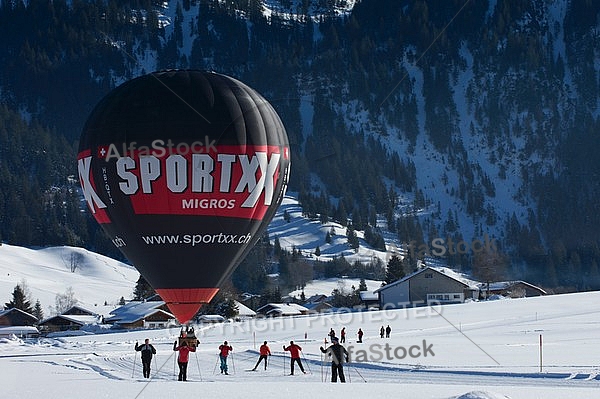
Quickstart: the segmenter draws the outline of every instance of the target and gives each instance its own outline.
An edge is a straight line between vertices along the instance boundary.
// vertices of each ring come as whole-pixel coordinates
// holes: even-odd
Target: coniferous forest
[[[76,0],[0,1],[0,240],[20,246],[78,245],[115,257],[122,257],[82,206],[75,161],[78,137],[92,108],[109,90],[136,76],[159,69],[184,68],[215,70],[245,81],[269,99],[285,123],[292,149],[292,172],[289,190],[298,194],[305,216],[323,221],[333,220],[362,232],[371,246],[384,249],[383,227],[401,242],[427,243],[437,237],[452,237],[456,242],[491,235],[497,240],[507,278],[520,278],[561,291],[600,289],[600,155],[600,3],[591,1],[547,1],[361,0],[348,13],[337,13],[345,0],[279,1],[280,8],[265,16],[261,0],[215,1],[211,0],[155,1]],[[239,268],[247,277],[258,263],[266,275],[270,257],[276,254],[292,285],[302,285],[302,262],[292,253],[281,253],[267,244],[259,246]],[[446,256],[445,263],[464,271],[480,272],[490,260],[475,256]],[[370,265],[315,265],[311,273],[363,273]],[[254,279],[232,278],[240,289],[257,290],[264,285],[262,273]]]

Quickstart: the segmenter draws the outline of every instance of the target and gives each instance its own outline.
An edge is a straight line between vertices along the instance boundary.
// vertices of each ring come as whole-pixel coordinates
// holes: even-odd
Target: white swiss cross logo
[[[98,158],[105,159],[108,152],[108,147],[106,146],[99,146],[98,149]]]
[[[90,173],[92,156],[88,156],[78,160],[78,171],[84,197],[92,213],[96,213],[96,208],[106,208],[106,205],[96,193],[92,184],[90,180],[91,175]]]

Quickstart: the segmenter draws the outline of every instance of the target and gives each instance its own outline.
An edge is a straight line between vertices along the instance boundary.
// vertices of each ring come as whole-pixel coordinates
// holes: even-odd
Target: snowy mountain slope
[[[371,206],[392,222],[415,218],[424,237],[395,230],[406,241],[458,236],[466,240],[495,237],[509,259],[513,276],[568,291],[600,287],[600,277],[592,281],[580,276],[597,275],[598,251],[588,250],[598,245],[598,214],[595,199],[598,195],[598,140],[594,140],[599,112],[598,2],[556,1],[525,1],[455,2],[392,0],[341,0],[173,1],[154,3],[158,25],[141,23],[148,10],[85,8],[72,12],[49,2],[43,8],[4,9],[3,35],[8,38],[0,51],[3,96],[24,114],[35,115],[74,139],[91,107],[111,88],[137,75],[164,68],[192,68],[214,70],[239,78],[262,93],[280,113],[289,133],[292,152],[291,189],[329,199],[318,204],[320,212],[343,199],[344,207],[335,217],[351,219],[357,206],[364,219]],[[26,229],[13,239],[20,200],[9,188],[1,190],[12,199],[6,214],[12,223],[2,223],[4,240],[42,244],[45,237],[28,238]],[[405,198],[415,198],[416,211],[397,208],[390,190]],[[314,251],[322,231],[299,242],[306,253]],[[311,162],[322,147],[330,157],[326,162]],[[365,142],[376,141],[385,149],[376,154]],[[49,25],[42,35],[27,26],[43,26]],[[317,174],[323,185],[313,185],[310,176]],[[369,254],[358,254],[354,258],[367,259]],[[573,276],[557,278],[574,269]]]
[[[16,285],[24,283],[33,305],[39,299],[45,317],[54,314],[55,300],[57,294],[65,294],[66,290],[71,288],[80,306],[90,310],[99,309],[106,303],[110,305],[116,306],[121,297],[130,299],[137,281],[139,274],[133,267],[112,259],[81,248],[67,247],[53,247],[41,249],[31,249],[4,244],[0,248],[0,301],[2,305],[12,300],[12,293]]]
[[[387,263],[388,252],[370,248],[363,240],[363,232],[356,231],[361,246],[356,250],[350,248],[346,235],[347,228],[334,221],[322,224],[317,220],[310,220],[303,216],[301,206],[293,193],[289,193],[284,199],[278,211],[269,225],[267,230],[270,240],[279,239],[281,247],[289,251],[295,249],[300,251],[305,256],[323,261],[327,261],[335,257],[344,256],[348,262],[359,261],[365,263],[371,262],[374,258],[378,258]],[[326,236],[329,231],[331,238],[331,243],[326,243]],[[315,256],[315,251],[318,246],[320,250],[320,256]],[[284,220],[289,216],[289,221]]]

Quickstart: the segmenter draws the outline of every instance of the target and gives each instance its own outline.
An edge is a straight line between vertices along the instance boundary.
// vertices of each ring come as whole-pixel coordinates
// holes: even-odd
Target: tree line
[[[384,214],[387,228],[402,242],[442,236],[460,236],[465,219],[479,231],[498,229],[503,251],[509,258],[511,275],[567,290],[591,289],[600,286],[597,276],[598,253],[597,170],[598,122],[596,106],[600,85],[592,60],[599,47],[593,35],[600,6],[594,2],[577,2],[568,6],[563,24],[565,51],[556,56],[550,43],[559,39],[543,14],[547,11],[540,2],[497,1],[491,10],[485,2],[464,3],[432,0],[359,2],[349,16],[332,19],[327,12],[317,21],[299,16],[291,22],[276,12],[268,18],[262,15],[259,1],[182,1],[169,26],[159,24],[159,10],[151,1],[33,1],[0,3],[0,85],[4,104],[0,112],[0,239],[22,245],[79,245],[118,258],[122,258],[89,216],[82,212],[73,178],[76,142],[86,117],[98,100],[114,86],[145,71],[138,60],[148,51],[156,55],[159,68],[215,69],[247,81],[272,101],[288,128],[293,159],[290,189],[299,193],[306,215],[365,231],[372,246],[382,248],[383,231],[375,216]],[[502,214],[494,205],[499,187],[510,182],[510,175],[518,175],[522,185],[515,202],[530,203],[531,215]],[[446,170],[439,180],[419,181],[415,161],[424,135],[432,146],[431,153],[444,159]],[[459,132],[460,121],[455,96],[455,79],[470,61],[473,75],[464,100],[472,118],[468,132]],[[468,152],[467,133],[478,139],[488,150],[490,165],[498,165],[497,176],[481,167]],[[447,258],[448,263],[469,270],[479,261],[474,257]],[[183,25],[183,14],[196,6],[198,14],[192,23]],[[184,34],[194,37],[189,53],[184,52]],[[391,151],[387,142],[396,140],[402,143],[402,151]],[[409,207],[398,203],[399,193],[413,199]],[[299,110],[312,107],[312,118],[308,122]],[[432,200],[441,191],[448,201]],[[332,2],[320,3],[325,10]]]

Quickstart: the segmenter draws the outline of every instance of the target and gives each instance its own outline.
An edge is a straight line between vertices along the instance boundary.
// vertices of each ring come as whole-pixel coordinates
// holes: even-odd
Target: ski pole
[[[366,380],[358,370],[356,366],[353,366],[354,371],[356,371],[356,372],[366,384],[367,381]]]
[[[348,370],[347,375],[348,375],[348,379],[349,383],[353,382],[351,380],[351,375],[350,370]],[[343,365],[342,367],[342,373],[343,371]]]
[[[286,375],[286,354],[285,347],[284,345],[283,360],[283,375]]]
[[[137,350],[134,355],[133,367],[132,372],[132,377],[130,378],[134,378],[135,369],[135,365],[137,357]]]
[[[301,351],[302,357],[304,359],[309,373],[312,374],[312,372],[309,365],[309,361],[306,358],[303,351]]]
[[[216,372],[216,368],[219,361],[219,356],[217,353],[217,358],[213,371],[213,376]]]
[[[196,363],[197,361],[197,366],[199,373],[201,383],[202,381],[202,375],[200,369],[198,358],[197,352],[196,354],[195,352]]]
[[[323,354],[322,351],[320,356],[321,358],[321,378],[322,382],[324,382],[323,369],[324,364],[323,363]]]

